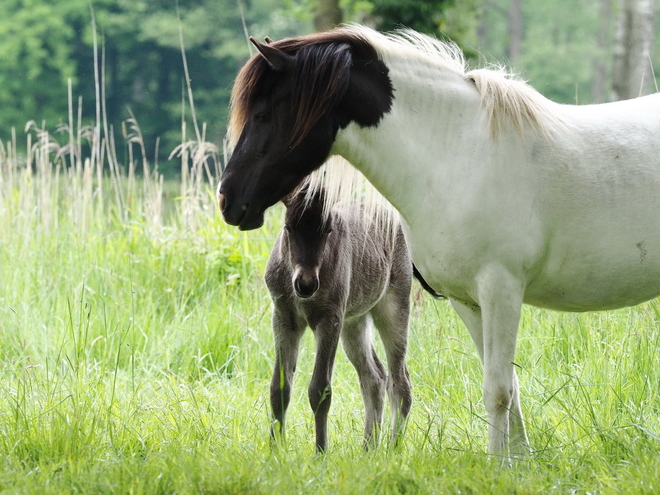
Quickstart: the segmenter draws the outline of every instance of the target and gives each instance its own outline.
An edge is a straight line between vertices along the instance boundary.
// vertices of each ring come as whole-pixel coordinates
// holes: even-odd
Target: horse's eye
[[[328,228],[325,232],[326,236],[327,235],[331,234],[333,230],[332,228]]]
[[[284,227],[283,227],[286,232],[291,232],[291,230],[290,226],[285,224]]]
[[[255,120],[259,122],[265,122],[269,121],[271,114],[272,113],[268,110],[264,111],[256,112],[254,115]]]

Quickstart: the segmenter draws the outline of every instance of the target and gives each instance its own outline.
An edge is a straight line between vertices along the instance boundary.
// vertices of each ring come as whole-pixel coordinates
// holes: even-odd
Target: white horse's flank
[[[522,303],[568,311],[602,310],[637,304],[660,294],[660,94],[616,103],[587,106],[560,105],[550,102],[522,82],[510,80],[499,71],[482,70],[467,72],[455,48],[410,32],[403,37],[387,37],[365,28],[351,27],[370,40],[389,69],[394,91],[393,107],[376,127],[362,128],[353,123],[339,132],[331,152],[347,159],[364,174],[401,214],[406,238],[416,266],[433,288],[447,296],[467,327],[484,364],[483,394],[489,421],[489,452],[505,455],[509,446],[510,455],[522,455],[529,449],[519,403],[518,385],[513,363]],[[333,191],[331,173],[321,179]]]

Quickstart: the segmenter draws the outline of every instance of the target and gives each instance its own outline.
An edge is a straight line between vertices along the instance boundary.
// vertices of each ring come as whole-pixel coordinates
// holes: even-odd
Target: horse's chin
[[[243,231],[254,230],[259,228],[263,226],[264,222],[264,212],[262,211],[251,215],[245,215],[240,221],[237,225],[239,230]]]

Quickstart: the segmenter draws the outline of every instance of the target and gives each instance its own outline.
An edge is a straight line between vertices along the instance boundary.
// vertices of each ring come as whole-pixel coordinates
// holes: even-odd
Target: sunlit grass
[[[355,372],[342,352],[337,355],[329,429],[331,449],[323,458],[314,454],[312,417],[306,393],[314,358],[313,336],[304,337],[283,449],[272,450],[267,436],[270,424],[268,389],[273,358],[269,298],[262,278],[268,253],[281,223],[281,209],[270,212],[264,229],[246,234],[225,225],[215,210],[208,152],[185,153],[205,146],[181,148],[184,183],[168,183],[154,170],[138,178],[135,164],[101,168],[80,149],[80,159],[70,159],[70,143],[61,145],[43,129],[34,130],[31,156],[17,156],[14,142],[0,144],[0,489],[9,493],[546,493],[655,493],[660,485],[660,312],[656,302],[618,311],[578,315],[524,308],[516,361],[533,455],[507,469],[485,456],[487,426],[481,399],[481,366],[465,328],[446,302],[435,302],[415,288],[409,359],[414,401],[405,439],[399,451],[382,447],[367,453],[361,448],[363,409]]]

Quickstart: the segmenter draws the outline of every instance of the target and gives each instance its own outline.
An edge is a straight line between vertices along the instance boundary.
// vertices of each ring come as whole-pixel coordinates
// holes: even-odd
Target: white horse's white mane
[[[358,203],[362,205],[365,223],[368,227],[375,221],[381,228],[389,230],[390,238],[394,241],[400,219],[399,213],[353,165],[339,155],[333,155],[319,168],[306,178],[301,187],[308,186],[306,201],[310,202],[316,190],[324,189],[325,195],[325,201],[323,211],[324,218],[328,218],[335,206],[341,204]]]
[[[509,72],[502,66],[494,66],[470,70],[461,49],[453,41],[443,41],[410,29],[403,29],[387,34],[383,34],[361,25],[350,25],[344,29],[358,34],[369,40],[380,54],[395,58],[404,57],[408,60],[417,60],[421,63],[443,67],[462,76],[468,81],[472,81],[481,95],[482,102],[489,115],[492,136],[496,137],[508,122],[521,136],[529,126],[551,138],[553,125],[561,125],[553,109],[556,104],[544,97],[515,74]]]

